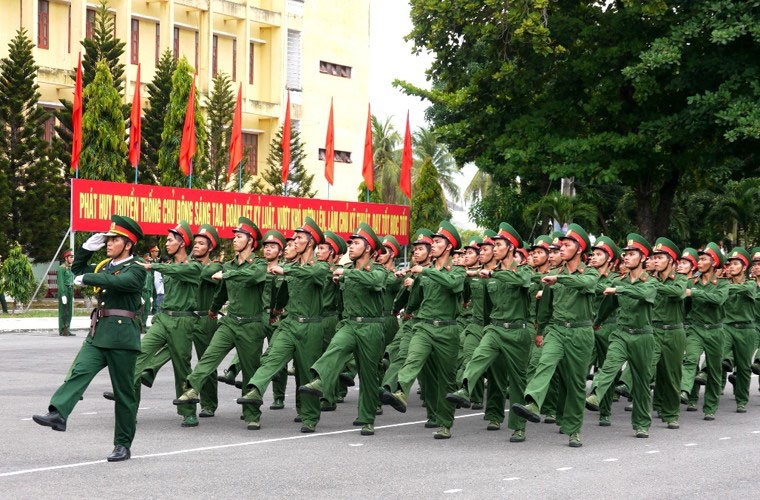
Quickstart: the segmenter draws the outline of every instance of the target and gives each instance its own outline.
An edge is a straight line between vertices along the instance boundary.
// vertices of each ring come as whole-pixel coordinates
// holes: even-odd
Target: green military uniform
[[[397,315],[398,314],[394,307],[394,300],[401,289],[403,280],[401,277],[397,277],[394,269],[387,271],[385,286],[383,293],[384,304],[383,308],[384,324],[384,342],[386,347],[393,341],[399,329],[399,321]],[[383,245],[386,251],[391,253],[393,259],[397,258],[401,251],[401,247],[396,238],[391,235],[386,235],[383,241]]]
[[[643,269],[643,262],[652,253],[652,248],[642,236],[632,233],[627,236],[627,245],[624,251],[638,250],[641,261],[641,274],[635,278],[629,273],[613,281],[611,287],[615,289],[615,293],[604,298],[597,314],[596,324],[601,324],[613,310],[617,309],[617,322],[610,336],[607,354],[601,371],[596,374],[592,388],[591,406],[598,411],[598,399],[595,394],[606,394],[613,384],[621,367],[627,361],[633,380],[631,391],[633,399],[632,425],[638,437],[648,437],[648,431],[651,424],[651,395],[650,391],[652,356],[655,346],[652,324],[652,311],[657,293],[656,285]]]
[[[748,403],[751,374],[751,363],[756,341],[755,330],[755,310],[757,302],[757,285],[755,281],[749,280],[742,276],[739,283],[727,280],[728,297],[724,306],[724,340],[723,349],[724,357],[732,353],[735,372],[735,378],[734,391],[738,412],[745,412]],[[727,257],[727,262],[736,259],[742,262],[745,267],[750,264],[750,254],[742,248],[737,247],[732,250]]]
[[[459,347],[459,334],[456,318],[458,295],[462,292],[466,273],[461,266],[452,266],[450,257],[447,262],[436,262],[435,267],[423,267],[420,276],[422,291],[422,300],[417,316],[417,321],[412,328],[412,334],[405,363],[398,374],[397,392],[393,394],[383,392],[383,402],[405,411],[406,401],[412,385],[417,377],[424,369],[427,373],[424,377],[423,388],[427,407],[441,428],[435,436],[437,438],[450,438],[450,429],[453,424],[454,406],[445,399],[446,394],[456,390],[456,380],[457,358]],[[448,222],[443,220],[435,236],[444,237],[455,250],[462,244],[457,230]]]
[[[99,273],[91,273],[96,268],[87,264],[93,253],[104,246],[106,236],[122,236],[128,238],[134,245],[142,235],[141,228],[131,219],[114,214],[108,233],[93,235],[75,255],[72,270],[75,275],[80,276],[82,285],[99,287],[98,295],[98,306],[92,313],[92,327],[77,357],[71,375],[51,398],[48,416],[35,416],[34,420],[42,425],[50,426],[57,430],[66,430],[66,420],[92,380],[104,367],[108,367],[111,381],[116,396],[114,445],[130,448],[135,435],[137,404],[132,386],[136,359],[140,349],[140,328],[135,315],[140,306],[140,296],[145,277],[145,269],[135,263],[135,258],[131,256],[118,262],[112,262],[100,267]],[[55,412],[61,416],[56,419]]]
[[[754,316],[756,331],[756,348],[760,347],[760,300],[756,300],[755,305],[755,312]],[[760,262],[760,247],[755,247],[750,251],[751,261],[750,265],[754,266],[755,263]],[[753,373],[760,374],[760,353],[755,352],[752,368]],[[760,276],[754,275],[755,282],[760,284]]]
[[[322,292],[329,270],[327,263],[318,261],[314,257],[302,265],[299,261],[283,265],[283,269],[288,291],[287,315],[279,322],[271,344],[260,368],[250,377],[243,377],[248,381],[244,388],[248,392],[237,401],[246,408],[258,408],[261,404],[261,396],[274,376],[290,359],[294,360],[297,386],[304,385],[309,381],[309,369],[322,354],[323,335],[321,326],[322,300]],[[320,409],[319,402],[313,398],[303,398],[300,402],[299,414],[303,424],[301,432],[313,432],[320,418]],[[320,228],[310,217],[306,217],[304,224],[294,231],[309,233],[317,246],[324,241],[324,236]]]
[[[322,353],[326,351],[329,344],[336,332],[339,318],[339,309],[341,309],[340,285],[333,280],[333,271],[341,266],[337,264],[327,263],[329,269],[323,289],[323,295],[322,326],[323,336]],[[335,255],[341,255],[346,254],[347,248],[346,242],[335,233],[331,231],[325,231],[324,234],[326,244],[330,245]],[[322,410],[331,410],[335,409],[336,399],[343,398],[346,394],[346,388],[342,383],[337,392],[325,392],[322,404]]]
[[[586,379],[595,337],[592,330],[593,302],[598,273],[581,262],[572,273],[564,266],[551,271],[548,276],[556,276],[556,284],[544,287],[537,315],[538,333],[544,337],[541,356],[534,377],[527,385],[525,392],[526,405],[512,404],[512,410],[534,422],[540,422],[540,410],[548,392],[555,370],[559,370],[561,385],[558,398],[562,407],[560,425],[562,432],[571,436],[571,446],[580,446],[580,430],[583,420]],[[571,224],[563,238],[575,241],[579,247],[578,252],[585,252],[590,246],[588,236],[578,224]]]
[[[728,297],[727,281],[714,278],[706,280],[704,275],[689,282],[688,287],[691,291],[690,299],[687,300],[687,310],[686,353],[683,365],[681,387],[683,400],[688,398],[688,393],[692,390],[700,356],[704,351],[708,378],[706,387],[703,411],[707,420],[712,420],[718,408],[721,388],[723,343],[724,304]],[[718,246],[711,241],[700,254],[710,255],[715,269],[723,265],[723,256]]]
[[[147,271],[146,277],[141,296],[141,307],[139,313],[141,328],[141,333],[145,333],[147,329],[147,321],[151,311],[153,298],[154,286],[154,276],[152,271]]]
[[[262,319],[268,346],[272,344],[277,322],[284,304],[278,304],[278,298],[288,294],[280,292],[285,281],[284,276],[273,275],[266,280],[262,297],[264,308]],[[271,410],[283,409],[288,376],[287,369],[284,365],[272,380],[273,402],[270,406]],[[283,250],[286,244],[285,237],[279,231],[271,230],[263,235],[263,244],[275,243]],[[267,354],[266,350],[262,357],[262,362]],[[235,359],[238,364],[239,360],[236,354]]]
[[[65,264],[61,264],[58,268],[56,273],[58,308],[59,332],[59,336],[67,336],[71,335],[70,328],[73,312],[74,286],[73,280],[74,276],[69,266]],[[63,255],[64,260],[73,253],[68,249]]]

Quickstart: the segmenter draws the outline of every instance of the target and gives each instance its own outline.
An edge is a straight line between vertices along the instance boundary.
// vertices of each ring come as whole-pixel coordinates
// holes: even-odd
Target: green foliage
[[[375,184],[375,189],[371,196],[373,202],[377,193],[382,203],[400,204],[404,202],[404,196],[399,187],[401,154],[403,147],[403,139],[393,126],[390,117],[381,122],[375,115],[371,116],[371,124],[373,147],[373,157]],[[362,183],[359,188],[361,197],[361,191],[367,187]]]
[[[441,221],[449,219],[451,215],[447,207],[443,191],[439,182],[438,173],[430,157],[423,161],[416,181],[413,185],[410,218],[410,234],[414,234],[419,228],[436,229]]]
[[[288,173],[287,196],[313,198],[317,192],[312,190],[314,175],[307,172],[303,164],[305,157],[304,147],[300,137],[300,132],[296,129],[291,129],[290,145],[291,163]],[[282,128],[281,126],[276,135],[271,141],[269,153],[266,161],[267,168],[261,175],[268,185],[264,188],[264,193],[274,195],[285,195],[282,180]]]
[[[553,192],[543,197],[536,202],[527,206],[524,212],[524,219],[527,221],[547,219],[557,221],[558,224],[557,229],[561,228],[566,224],[575,222],[587,227],[596,220],[596,210],[594,206],[590,204],[581,202],[577,197],[562,195],[558,192]]]
[[[413,168],[412,177],[414,182],[419,174],[419,167],[428,157],[438,172],[438,179],[443,189],[453,201],[458,201],[460,197],[460,190],[455,179],[457,167],[455,160],[446,147],[440,140],[439,136],[435,131],[421,126],[418,130],[412,133],[413,153],[417,169]]]
[[[357,192],[357,201],[362,202],[381,203],[385,203],[381,195],[380,190],[376,182],[375,186],[377,188],[373,191],[369,192],[369,201],[367,198],[367,185],[363,180],[359,185]]]
[[[31,298],[37,283],[32,272],[32,268],[29,260],[17,242],[10,250],[8,256],[3,262],[0,272],[0,279],[3,283],[4,292],[13,297],[17,309],[29,302]]]
[[[227,176],[229,165],[229,147],[233,117],[236,100],[231,81],[228,75],[220,71],[213,79],[211,92],[207,100],[207,109],[209,133],[209,149],[208,154],[212,177],[210,188],[216,190],[230,189],[237,190],[239,185],[238,183],[228,185]],[[243,179],[243,185],[251,178],[249,170],[244,170]]]
[[[525,239],[532,239],[535,235],[545,233],[547,228],[534,225],[534,221],[526,222],[523,216],[527,206],[535,198],[521,191],[515,183],[508,183],[501,185],[493,183],[479,202],[471,206],[469,212],[470,218],[480,227],[496,230],[501,222],[509,222]]]
[[[83,113],[82,124],[83,147],[80,158],[80,177],[115,182],[124,182],[127,178],[125,169],[128,168],[124,159],[127,154],[126,136],[124,119],[121,108],[121,99],[113,83],[109,68],[105,61],[100,61],[97,65],[95,78],[83,91],[83,98],[89,103]]]
[[[193,70],[184,56],[179,62],[172,78],[172,86],[169,105],[166,109],[159,153],[159,169],[161,173],[161,184],[165,186],[188,187],[188,179],[179,168],[179,151],[190,89],[193,83]],[[195,108],[196,152],[193,158],[192,187],[199,188],[207,188],[211,181],[212,174],[209,168],[206,154],[207,134],[204,119],[200,109],[199,100],[199,93],[196,88],[195,97]]]
[[[160,172],[158,168],[159,160],[159,154],[165,114],[169,105],[172,86],[172,76],[177,67],[177,62],[173,55],[171,49],[167,48],[162,54],[156,69],[153,80],[147,85],[148,101],[148,107],[144,111],[142,122],[142,135],[141,158],[139,178],[140,183],[153,184],[159,183],[160,177]]]
[[[24,242],[24,250],[34,259],[50,258],[60,240],[68,223],[68,190],[57,166],[49,157],[50,150],[42,135],[44,123],[50,116],[37,104],[40,96],[36,82],[37,69],[32,56],[34,46],[24,30],[19,30],[9,45],[8,56],[0,61],[0,210],[5,222],[0,230],[0,253],[7,253],[10,242],[17,241]]]

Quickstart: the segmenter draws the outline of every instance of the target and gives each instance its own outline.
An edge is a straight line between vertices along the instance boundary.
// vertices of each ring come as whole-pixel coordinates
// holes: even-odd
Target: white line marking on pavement
[[[504,478],[503,481],[515,481],[521,479],[518,477],[511,477],[507,478]]]
[[[660,453],[660,451],[658,450],[651,450],[649,451],[644,452],[647,454],[653,454]]]
[[[33,419],[31,418],[22,418],[21,421],[30,421]]]
[[[322,433],[306,434],[302,434],[293,436],[235,443],[186,449],[142,455],[133,455],[131,459],[139,459],[171,456],[206,451],[210,451],[256,445],[313,438],[350,433],[360,431],[360,428],[352,428],[350,429]],[[97,461],[93,461],[21,470],[4,473],[0,473],[0,478],[32,473],[79,467],[103,463],[107,463],[104,459]],[[424,424],[427,420],[421,420],[419,421],[405,422],[375,427],[375,430]],[[454,419],[460,419],[481,416],[485,414],[482,412],[458,416]]]
[[[574,467],[562,467],[555,470],[560,471],[567,471],[572,469]]]
[[[729,440],[732,438],[730,437],[723,437],[719,438],[719,440]]]
[[[138,411],[150,410],[152,408],[150,407],[140,407],[139,406]]]
[[[81,415],[95,415],[99,413],[97,412],[85,412],[81,413]]]
[[[751,431],[752,434],[760,434],[760,430],[755,430],[757,431]]]
[[[620,460],[617,458],[607,458],[609,459],[604,459],[603,462],[614,462]]]
[[[352,443],[350,444],[349,445],[349,446],[354,447],[360,447],[364,445],[361,443]]]
[[[451,490],[446,490],[442,493],[447,494],[457,493],[462,491],[462,489],[449,489]]]
[[[683,445],[686,447],[691,447],[698,446],[698,444],[696,443],[687,443]]]

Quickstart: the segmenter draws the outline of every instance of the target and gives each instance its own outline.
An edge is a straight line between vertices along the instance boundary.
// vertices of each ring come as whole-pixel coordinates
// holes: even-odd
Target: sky
[[[403,38],[412,30],[408,0],[370,0],[370,46],[369,93],[373,114],[382,120],[390,116],[392,123],[403,137],[407,110],[409,114],[411,131],[426,125],[424,114],[426,108],[430,105],[429,101],[407,95],[392,85],[394,79],[404,80],[419,87],[429,89],[430,85],[425,76],[425,71],[432,60],[432,55],[425,53],[415,55],[412,50],[414,45]],[[453,223],[461,228],[474,228],[465,211],[453,213]],[[467,165],[463,169],[458,185],[465,187],[478,169],[473,165]]]

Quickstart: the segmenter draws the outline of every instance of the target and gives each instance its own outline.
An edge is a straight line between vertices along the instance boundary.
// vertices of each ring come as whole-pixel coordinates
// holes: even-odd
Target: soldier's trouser
[[[533,339],[533,328],[507,329],[494,325],[489,325],[484,328],[483,338],[475,350],[470,361],[464,371],[463,384],[470,392],[470,386],[482,377],[488,368],[492,367],[497,360],[502,361],[500,370],[496,373],[492,372],[493,383],[504,390],[509,385],[509,394],[510,404],[523,404],[526,381],[526,376],[528,357]],[[525,419],[518,417],[514,412],[510,412],[508,420],[508,428],[515,430],[525,430]],[[491,390],[492,379],[489,379],[489,394]]]
[[[262,395],[274,376],[278,372],[286,365],[289,360],[293,359],[296,372],[296,386],[302,386],[310,381],[310,368],[320,356],[322,351],[323,332],[320,323],[299,323],[293,319],[285,318],[279,322],[277,329],[273,336],[272,343],[267,350],[267,357],[262,360],[262,364],[250,378],[246,378],[244,373],[244,380],[249,380],[244,387],[244,391],[256,387]],[[316,425],[320,417],[320,404],[317,398],[305,397],[300,399],[298,411],[303,423],[307,425]],[[244,405],[244,407],[254,407],[254,405]]]
[[[141,342],[141,350],[137,358],[133,381],[135,397],[139,407],[141,396],[141,384],[140,379],[142,371],[152,364],[152,359],[160,349],[166,346],[172,361],[172,365],[174,373],[176,398],[184,392],[184,382],[191,371],[192,347],[192,332],[197,318],[192,316],[170,317],[165,314],[157,314],[154,318],[151,326]],[[195,407],[191,405],[181,405],[177,407],[177,414],[184,416],[195,415]]]
[[[579,432],[583,421],[586,391],[586,376],[594,343],[593,328],[589,327],[561,328],[551,324],[546,327],[541,357],[534,378],[526,385],[525,398],[527,402],[533,401],[541,408],[548,392],[555,370],[559,370],[565,393],[562,403],[562,411],[561,430],[568,435]]]
[[[651,381],[652,355],[655,346],[654,335],[650,333],[629,333],[620,329],[616,329],[611,333],[609,346],[606,358],[601,370],[594,378],[594,385],[597,394],[604,394],[611,388],[622,365],[627,361],[632,375],[632,384],[630,388],[633,399],[632,425],[635,430],[642,429],[648,430],[651,425],[651,397],[649,386]]]
[[[395,337],[399,329],[399,318],[391,313],[386,313],[385,320],[383,324],[384,334],[384,346],[388,347]]]
[[[473,354],[483,338],[484,334],[484,328],[478,324],[470,323],[462,332],[464,337],[463,344],[458,356],[457,385],[462,386],[465,368],[472,358]],[[477,379],[473,379],[468,390],[472,401],[476,403],[483,403],[484,389],[484,384],[482,376]]]
[[[338,385],[339,375],[348,361],[354,356],[356,362],[360,384],[358,407],[358,420],[368,424],[374,424],[375,414],[379,401],[377,388],[380,384],[379,369],[379,362],[382,357],[384,348],[384,332],[382,323],[361,323],[348,320],[339,322],[337,331],[324,354],[311,366],[312,374],[322,380],[324,393],[334,393]]]
[[[661,419],[665,422],[678,421],[680,414],[680,397],[683,355],[686,344],[686,338],[684,329],[665,330],[654,327],[655,349],[653,360],[653,371],[655,384],[654,397],[654,403],[659,411]]]
[[[61,300],[63,296],[59,296],[58,301],[58,315],[59,335],[68,335],[70,332],[70,328],[73,312],[73,293],[63,295],[67,298],[67,303],[63,304]]]
[[[337,313],[333,313],[322,317],[322,322],[321,322],[323,334],[323,340],[321,353],[325,353],[329,345],[337,330],[337,326],[338,322]],[[328,406],[335,404],[339,390],[337,385],[332,391],[323,391],[323,398]]]
[[[412,329],[417,320],[412,319],[405,322],[399,330],[391,345],[396,343],[398,338],[398,349],[395,355],[389,350],[391,355],[390,364],[384,375],[382,382],[382,387],[393,393],[398,383],[398,375],[401,368],[404,364],[408,354],[409,344],[413,334]]]
[[[746,328],[739,328],[726,324],[724,327],[724,341],[723,350],[724,356],[729,353],[733,353],[733,362],[736,381],[734,385],[734,393],[737,405],[747,405],[749,397],[749,389],[751,378],[751,364],[755,341],[755,329],[753,324],[748,324]]]
[[[122,445],[130,448],[135,434],[137,410],[138,406],[133,388],[133,380],[138,352],[129,350],[97,348],[89,342],[85,342],[78,354],[70,376],[51,398],[49,411],[57,410],[66,421],[94,377],[104,368],[108,367],[110,377],[115,397],[114,412],[115,416],[114,445]]]
[[[286,363],[285,364],[272,380],[272,385],[273,399],[276,400],[284,401],[288,378]],[[265,322],[264,325],[264,329],[266,333],[267,346],[270,346],[273,340],[274,333],[276,332],[276,326]],[[266,355],[266,350],[262,357],[262,364]],[[235,359],[239,362],[239,360],[236,354]]]
[[[244,379],[253,375],[259,366],[265,335],[261,321],[240,323],[233,319],[225,316],[221,319],[208,347],[192,372],[186,379],[189,386],[197,389],[201,388],[209,377],[215,377],[217,368],[232,349],[236,349],[240,356],[240,363]],[[262,413],[258,407],[251,405],[243,405],[243,415],[246,422],[259,421]],[[241,394],[246,393],[245,388]],[[194,409],[194,405],[185,405],[190,406]]]
[[[544,403],[541,408],[543,413],[547,415],[557,416],[557,402],[558,380],[559,376],[557,372],[550,383],[549,390],[545,397]],[[530,358],[526,374],[526,386],[533,378],[543,351],[541,347],[536,346],[533,342],[531,346]]]
[[[690,324],[686,332],[686,353],[683,364],[682,373],[681,390],[688,392],[692,390],[699,360],[701,353],[705,353],[705,367],[708,377],[705,393],[703,410],[705,414],[715,414],[718,408],[721,386],[722,367],[721,367],[723,344],[723,328],[707,329]]]
[[[431,409],[439,426],[450,428],[453,424],[455,406],[445,399],[445,395],[456,390],[456,365],[459,346],[459,331],[457,325],[442,325],[436,326],[419,320],[413,327],[413,333],[410,341],[406,361],[398,374],[398,388],[408,395],[413,383],[425,366],[430,376],[424,378],[424,394],[425,402]]]
[[[616,326],[613,324],[604,324],[598,330],[594,332],[594,338],[596,357],[596,362],[595,379],[604,364],[608,351],[610,340],[610,336]],[[610,416],[613,396],[614,392],[614,384],[603,394],[599,394],[600,400],[599,408],[600,416]]]

